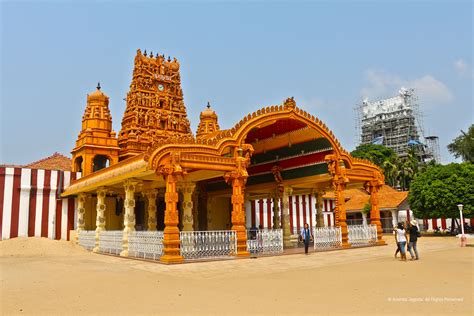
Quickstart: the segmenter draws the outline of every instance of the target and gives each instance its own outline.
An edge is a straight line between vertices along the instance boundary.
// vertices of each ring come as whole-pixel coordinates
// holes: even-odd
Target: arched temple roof
[[[65,195],[74,194],[83,190],[91,190],[95,187],[112,184],[129,177],[141,178],[141,176],[151,178],[161,166],[168,163],[173,159],[180,159],[188,162],[189,169],[197,170],[211,167],[223,171],[236,166],[232,159],[236,149],[244,146],[253,147],[246,143],[246,138],[256,129],[261,129],[282,120],[290,120],[298,122],[319,137],[326,140],[327,145],[324,153],[328,150],[340,160],[345,165],[348,177],[350,181],[362,183],[369,181],[376,180],[383,183],[383,175],[380,169],[371,162],[352,157],[341,145],[331,130],[317,117],[297,107],[294,98],[288,98],[283,104],[264,107],[244,117],[230,129],[223,130],[196,138],[191,135],[172,136],[165,139],[159,139],[153,142],[145,153],[122,161],[117,164],[89,175],[75,182],[66,190]],[[319,159],[324,162],[325,157]],[[299,124],[294,125],[298,128]]]

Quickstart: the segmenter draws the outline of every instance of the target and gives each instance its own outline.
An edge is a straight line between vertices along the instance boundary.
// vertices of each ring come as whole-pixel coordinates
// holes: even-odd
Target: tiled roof
[[[388,209],[397,208],[404,202],[408,195],[408,191],[401,192],[394,189],[387,185],[385,185],[378,191],[379,209]],[[350,199],[345,204],[347,211],[357,211],[362,210],[369,201],[370,196],[367,192],[363,190],[349,190],[345,191],[345,197]]]
[[[71,159],[57,152],[55,152],[52,156],[39,160],[23,166],[23,167],[28,168],[35,169],[58,170],[67,171],[71,171],[72,164]]]

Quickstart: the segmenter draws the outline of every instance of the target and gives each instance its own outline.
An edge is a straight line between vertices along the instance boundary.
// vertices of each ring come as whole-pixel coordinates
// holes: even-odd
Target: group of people
[[[394,227],[394,233],[397,246],[397,249],[394,255],[396,259],[399,252],[400,252],[402,262],[407,260],[406,254],[407,250],[410,254],[412,260],[419,260],[419,255],[417,249],[417,240],[421,235],[415,220],[410,221],[406,226],[402,223],[398,223],[397,227]]]

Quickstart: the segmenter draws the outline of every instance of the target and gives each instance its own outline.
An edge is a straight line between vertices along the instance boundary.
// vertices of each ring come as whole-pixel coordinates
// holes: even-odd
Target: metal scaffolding
[[[422,115],[420,112],[417,98],[414,89],[409,89],[401,88],[397,96],[383,100],[371,101],[364,99],[356,108],[357,131],[360,136],[359,140],[360,144],[377,144],[384,145],[394,150],[399,157],[405,157],[409,149],[413,146],[417,146],[421,161],[428,161],[434,159],[439,162],[439,153],[437,156],[433,155],[433,147],[428,145],[423,135]],[[431,145],[435,138],[437,143],[437,137],[431,135],[429,139]]]

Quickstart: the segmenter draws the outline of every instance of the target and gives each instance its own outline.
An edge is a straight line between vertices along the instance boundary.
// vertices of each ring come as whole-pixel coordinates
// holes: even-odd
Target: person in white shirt
[[[401,259],[402,261],[406,261],[406,250],[407,238],[407,234],[402,223],[398,223],[396,232],[396,236],[397,244],[400,250],[401,255]]]

